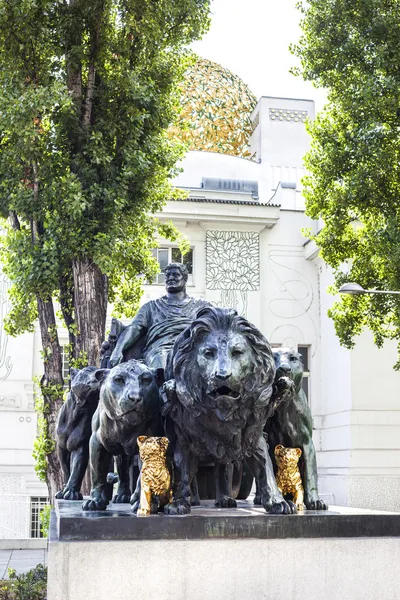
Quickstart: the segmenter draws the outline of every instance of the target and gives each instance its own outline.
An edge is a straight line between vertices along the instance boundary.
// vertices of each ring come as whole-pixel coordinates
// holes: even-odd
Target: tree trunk
[[[63,402],[63,386],[61,349],[58,338],[56,321],[52,299],[43,299],[38,296],[37,301],[43,352],[44,373],[40,385],[43,398],[44,408],[43,414],[45,421],[43,434],[51,444],[51,451],[46,457],[48,465],[46,479],[51,504],[53,504],[55,493],[63,488],[63,477],[55,446],[55,434],[58,414]]]
[[[60,293],[59,298],[60,305],[64,321],[68,331],[69,339],[69,365],[71,361],[76,358],[75,321],[74,314],[75,313],[74,302],[73,277],[72,276],[72,264],[71,267],[71,278],[64,278],[60,279],[59,286]]]
[[[85,365],[99,366],[101,345],[105,337],[105,329],[108,294],[108,281],[106,276],[102,274],[99,268],[88,258],[74,259],[73,265],[75,312],[75,318],[77,326],[76,345],[77,357],[83,357]]]

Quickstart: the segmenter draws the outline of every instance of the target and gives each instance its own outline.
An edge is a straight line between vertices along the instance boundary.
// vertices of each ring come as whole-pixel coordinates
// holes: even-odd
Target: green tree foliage
[[[137,305],[141,291],[139,273],[151,279],[157,268],[151,249],[159,232],[176,239],[177,233],[172,226],[162,225],[151,215],[160,209],[171,193],[169,181],[183,148],[166,133],[174,121],[179,102],[179,83],[190,60],[188,44],[202,35],[209,25],[209,0],[0,0],[0,215],[9,221],[1,241],[0,263],[13,284],[11,291],[12,308],[7,321],[7,329],[13,336],[29,330],[38,316],[40,322],[45,372],[41,384],[49,436],[54,433],[56,411],[62,400],[54,398],[53,389],[62,387],[61,357],[53,301],[58,300],[69,333],[73,358],[84,358],[91,364],[97,364],[104,334],[107,302],[115,302],[120,312],[131,313]]]
[[[302,23],[303,34],[298,45],[291,49],[301,60],[300,71],[303,77],[328,90],[328,104],[309,129],[312,136],[312,146],[305,163],[311,174],[306,181],[307,213],[314,219],[322,219],[323,227],[314,238],[321,250],[321,256],[335,271],[336,290],[346,281],[356,281],[367,289],[400,290],[400,3],[396,0],[311,0],[298,5],[303,14]],[[380,347],[386,338],[400,339],[400,303],[396,296],[372,295],[368,296],[343,296],[330,311],[341,343],[350,349],[354,344],[354,338],[366,326],[372,330],[376,344]]]
[[[0,600],[46,600],[47,584],[47,568],[41,564],[40,564],[26,573],[18,574],[14,569],[8,568],[8,580],[0,581]]]
[[[187,44],[204,32],[208,22],[208,0],[138,0],[134,1],[74,0],[66,1],[8,0],[0,3],[0,209],[4,217],[11,216],[14,229],[9,229],[3,245],[3,264],[14,285],[12,293],[13,309],[8,321],[9,332],[16,334],[26,330],[32,322],[36,293],[60,296],[60,277],[66,290],[71,285],[72,263],[76,257],[89,257],[108,277],[110,302],[118,297],[122,285],[125,297],[135,303],[138,293],[137,273],[153,276],[155,267],[150,251],[159,224],[149,215],[160,209],[170,193],[168,181],[181,150],[164,133],[174,118],[177,107],[177,85],[187,65]]]

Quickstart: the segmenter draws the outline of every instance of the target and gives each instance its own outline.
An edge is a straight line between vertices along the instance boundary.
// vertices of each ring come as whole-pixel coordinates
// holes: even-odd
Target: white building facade
[[[318,226],[305,215],[301,184],[304,169],[302,159],[309,146],[304,120],[314,118],[314,102],[305,100],[262,97],[253,113],[253,131],[250,142],[252,160],[208,152],[189,152],[182,164],[182,172],[174,183],[187,191],[187,200],[168,202],[159,218],[172,221],[189,240],[192,251],[184,259],[190,270],[188,294],[209,300],[219,306],[233,307],[260,328],[272,345],[299,348],[306,366],[305,386],[314,419],[314,438],[319,469],[320,492],[328,503],[400,511],[400,374],[391,369],[396,357],[396,345],[388,343],[381,351],[374,347],[369,333],[363,334],[352,352],[340,348],[327,312],[334,299],[326,291],[332,280],[331,272],[319,257],[317,247],[303,237],[301,229]],[[34,533],[37,507],[46,497],[46,487],[37,480],[33,469],[32,446],[36,431],[32,377],[41,374],[39,330],[12,340],[0,331],[0,537],[28,537]],[[180,260],[180,252],[173,244],[162,240],[156,252],[162,268],[172,260]],[[157,283],[144,288],[143,303],[164,293],[162,273]],[[0,320],[7,310],[6,288],[8,284],[4,277],[0,281]],[[60,338],[67,344],[67,331],[60,329]]]

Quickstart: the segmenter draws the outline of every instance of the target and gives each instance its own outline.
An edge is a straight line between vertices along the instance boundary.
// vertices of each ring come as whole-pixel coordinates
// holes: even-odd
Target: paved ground
[[[47,550],[43,549],[28,550],[0,550],[0,579],[8,579],[8,569],[11,568],[15,569],[18,574],[26,572],[35,567],[39,563],[47,565]]]

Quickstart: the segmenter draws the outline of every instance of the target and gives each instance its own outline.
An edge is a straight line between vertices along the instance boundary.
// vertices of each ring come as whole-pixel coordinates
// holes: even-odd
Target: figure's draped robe
[[[187,303],[177,304],[169,304],[166,297],[163,297],[158,299],[149,301],[140,308],[132,323],[137,326],[142,327],[146,330],[145,343],[142,353],[142,358],[149,367],[157,369],[161,368],[165,369],[168,354],[179,334],[193,322],[198,312],[204,307],[210,305],[207,301],[200,299],[190,298]]]

